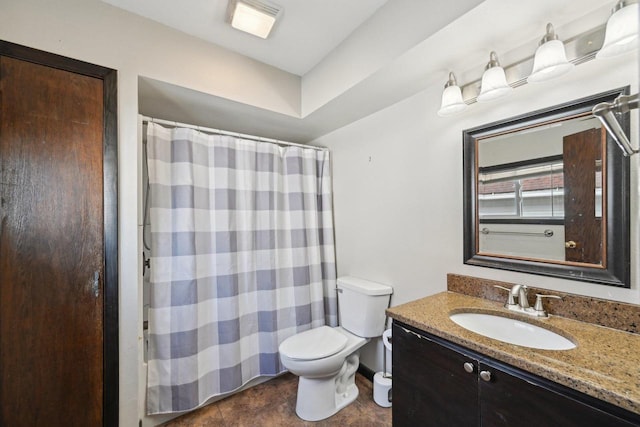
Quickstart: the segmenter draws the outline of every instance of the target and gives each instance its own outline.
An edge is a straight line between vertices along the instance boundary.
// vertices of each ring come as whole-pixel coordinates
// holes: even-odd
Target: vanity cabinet
[[[394,427],[401,426],[474,426],[479,425],[478,377],[464,371],[464,363],[471,363],[473,371],[477,373],[478,362],[469,354],[447,348],[429,339],[422,339],[419,335],[400,326],[394,320],[392,336],[393,343],[392,352],[393,391],[392,414]]]
[[[573,427],[593,426],[604,427],[628,427],[640,425],[640,416],[569,388],[492,359],[440,338],[415,329],[394,320],[393,329],[393,427],[407,426],[454,427],[486,426],[491,427],[507,426],[530,427],[552,426]]]

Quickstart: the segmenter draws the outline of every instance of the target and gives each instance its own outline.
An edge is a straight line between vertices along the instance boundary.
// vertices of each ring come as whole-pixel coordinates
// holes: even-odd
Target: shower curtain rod
[[[328,150],[327,148],[290,142],[274,139],[239,133],[194,125],[173,121],[154,118],[146,116],[142,116],[142,123],[155,123],[163,125],[193,129],[207,133],[233,136],[258,142],[263,142],[272,143],[280,145],[293,146],[303,148],[307,148],[322,151]]]
[[[593,107],[592,114],[600,120],[605,128],[612,137],[622,151],[624,156],[627,157],[640,152],[640,149],[634,149],[631,144],[614,113],[626,113],[633,109],[639,108],[640,101],[639,94],[637,93],[634,95],[620,95],[612,103],[606,102],[600,103]]]

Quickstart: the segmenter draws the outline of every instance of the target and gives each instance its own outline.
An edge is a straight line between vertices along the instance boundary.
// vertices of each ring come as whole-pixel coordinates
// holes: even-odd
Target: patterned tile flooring
[[[360,374],[356,374],[356,381],[359,391],[359,395],[356,401],[328,419],[317,422],[306,422],[297,417],[295,413],[297,382],[297,377],[291,374],[286,374],[189,413],[163,424],[164,427],[203,427],[207,426],[224,427],[366,427],[384,427],[391,426],[391,408],[382,408],[373,401],[372,383]]]

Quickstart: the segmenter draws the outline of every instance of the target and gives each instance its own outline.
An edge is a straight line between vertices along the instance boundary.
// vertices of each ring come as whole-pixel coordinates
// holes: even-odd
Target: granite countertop
[[[541,319],[507,310],[498,302],[448,291],[387,309],[387,314],[394,319],[511,365],[634,412],[640,414],[640,335],[557,316]],[[449,319],[449,314],[457,311],[495,313],[544,327],[562,335],[574,342],[578,346],[570,350],[541,350],[523,347],[498,341],[466,330]]]

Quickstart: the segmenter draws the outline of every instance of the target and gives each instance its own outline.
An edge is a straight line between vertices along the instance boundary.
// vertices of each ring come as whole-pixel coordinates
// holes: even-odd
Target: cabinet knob
[[[565,242],[565,248],[572,249],[573,249],[577,247],[577,243],[574,241],[570,240],[570,241]]]
[[[473,364],[469,362],[465,362],[463,365],[464,369],[467,373],[473,373],[474,371],[474,366]]]
[[[487,382],[491,381],[491,372],[489,371],[481,371],[480,374],[481,379]]]

